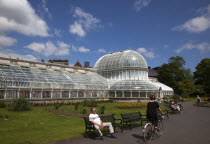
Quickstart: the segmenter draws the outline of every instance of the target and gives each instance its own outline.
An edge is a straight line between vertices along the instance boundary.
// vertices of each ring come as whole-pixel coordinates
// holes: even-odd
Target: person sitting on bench
[[[179,106],[180,105],[177,105],[173,100],[171,103],[171,107],[174,109],[179,111],[180,113],[181,111],[181,110]]]
[[[91,123],[93,123],[95,128],[97,129],[100,134],[101,140],[104,138],[102,137],[103,135],[101,131],[105,126],[108,126],[110,131],[111,137],[114,138],[113,134],[114,132],[113,127],[111,122],[109,122],[103,123],[102,121],[96,112],[97,111],[96,108],[91,108],[91,114],[89,115],[89,119]]]

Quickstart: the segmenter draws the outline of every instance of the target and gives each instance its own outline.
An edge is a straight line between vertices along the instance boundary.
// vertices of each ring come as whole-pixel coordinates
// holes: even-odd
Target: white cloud
[[[37,58],[32,55],[23,55],[12,52],[8,52],[4,51],[6,52],[0,52],[0,57],[12,58],[16,59],[17,58],[25,60],[34,61],[38,61]]]
[[[11,37],[3,36],[5,35],[0,35],[0,48],[2,48],[14,45],[17,41],[17,40]]]
[[[200,16],[193,18],[185,22],[184,24],[176,26],[177,27],[172,28],[172,30],[175,30],[180,31],[185,30],[189,32],[195,33],[199,33],[205,31],[210,28],[210,5],[207,5],[209,6],[205,9],[205,13],[204,13]]]
[[[73,45],[72,46],[72,50],[78,52],[85,53],[90,52],[90,49],[84,47],[84,46],[77,47]]]
[[[98,27],[99,27],[100,21],[100,20],[96,18],[91,14],[84,11],[81,8],[77,7],[76,7],[74,11],[73,17],[76,19],[73,24],[70,25],[69,32],[73,34],[75,34],[81,37],[84,37],[89,30],[94,29]]]
[[[143,55],[149,58],[154,58],[155,56],[155,54],[154,53],[150,51],[151,52],[148,51],[144,48],[138,48],[137,51],[138,52]]]
[[[90,49],[86,48],[82,46],[83,47],[79,47],[78,51],[82,53],[90,52]]]
[[[69,51],[70,45],[67,44],[63,42],[59,41],[55,44],[50,41],[45,42],[47,43],[38,43],[34,42],[24,47],[25,48],[31,49],[32,50],[37,53],[41,54],[45,56],[55,55],[58,56],[69,55]]]
[[[54,35],[58,37],[61,37],[62,36],[61,32],[62,31],[58,29],[54,29]]]
[[[82,27],[82,25],[76,22],[74,24],[70,25],[70,27],[69,31],[73,34],[75,34],[81,37],[83,37],[87,34],[86,33]]]
[[[35,11],[27,0],[1,0],[0,3],[0,33],[9,32],[10,32],[14,31],[25,35],[34,36],[42,36],[44,37],[49,36],[48,30],[49,30],[48,26],[47,26],[46,22],[37,15],[36,15]]]
[[[47,0],[41,0],[40,7],[40,11],[42,15],[45,15],[46,14],[48,18],[50,18],[51,20],[52,16],[48,8],[47,7]]]
[[[202,53],[209,51],[210,51],[210,43],[205,42],[197,43],[190,42],[183,44],[181,47],[174,52],[179,53],[185,50],[189,50],[196,49],[200,51]]]
[[[134,4],[134,8],[136,12],[138,12],[143,8],[148,6],[151,2],[151,0],[136,0]]]
[[[106,53],[106,50],[104,49],[98,49],[98,53]]]

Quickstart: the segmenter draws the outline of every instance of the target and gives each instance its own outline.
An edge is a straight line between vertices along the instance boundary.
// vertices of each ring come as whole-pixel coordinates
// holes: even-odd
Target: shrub
[[[87,102],[87,107],[97,107],[98,105],[97,101],[95,100],[91,100]]]
[[[7,114],[5,115],[0,114],[0,119],[8,119],[8,115]]]
[[[184,98],[183,101],[186,102],[190,102],[192,100],[189,98]]]
[[[100,107],[100,114],[105,114],[105,105],[104,105]]]
[[[0,101],[0,108],[5,108],[6,106],[5,102],[4,101]]]
[[[78,102],[76,102],[74,106],[74,109],[77,110],[78,110],[79,106],[80,103]]]
[[[80,113],[83,114],[87,114],[87,110],[84,108],[80,110]]]
[[[176,94],[172,96],[172,99],[180,99],[180,95],[176,95]]]
[[[125,104],[120,104],[116,106],[117,108],[124,109],[138,108],[146,107],[147,105],[147,103],[127,103]]]
[[[184,98],[190,98],[189,94],[182,94],[181,97]]]
[[[88,102],[89,101],[85,100],[83,102],[82,100],[82,104],[85,108],[86,107]]]
[[[109,100],[106,102],[113,103],[113,100]]]
[[[85,100],[80,103],[85,107],[97,107],[98,103],[96,100]]]
[[[11,107],[10,110],[15,111],[26,111],[31,109],[31,106],[29,102],[27,102],[29,101],[23,98],[18,99],[14,100],[12,104],[11,103]]]
[[[55,109],[59,109],[62,104],[61,103],[57,103],[54,105]]]

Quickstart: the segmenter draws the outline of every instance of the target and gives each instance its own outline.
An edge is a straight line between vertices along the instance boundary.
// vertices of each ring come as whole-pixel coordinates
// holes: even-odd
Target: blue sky
[[[172,56],[182,56],[186,62],[186,67],[194,71],[197,64],[204,58],[210,58],[210,0],[178,0],[174,1],[164,0],[27,0],[0,0],[0,56],[9,57],[39,61],[43,59],[46,61],[51,58],[62,59],[62,58],[69,59],[69,63],[73,64],[79,61],[83,64],[84,61],[89,61],[92,67],[101,56],[109,53],[129,49],[137,51],[143,55],[150,67],[156,67],[168,62],[168,59]]]

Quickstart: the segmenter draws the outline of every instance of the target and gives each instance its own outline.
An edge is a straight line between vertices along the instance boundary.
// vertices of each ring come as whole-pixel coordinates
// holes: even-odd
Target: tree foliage
[[[198,65],[196,67],[196,71],[194,73],[195,82],[196,86],[200,88],[201,89],[197,89],[197,91],[202,91],[203,89],[204,93],[209,94],[210,94],[210,59],[208,58],[204,58],[206,59],[201,60],[200,64],[199,62]]]
[[[158,73],[159,73],[158,80],[163,83],[173,88],[176,94],[189,94],[193,93],[195,88],[194,86],[193,75],[192,75],[190,70],[185,68],[184,67],[185,63],[186,63],[185,61],[182,57],[178,56],[174,57],[171,57],[168,64],[163,64],[160,68],[159,66]]]

